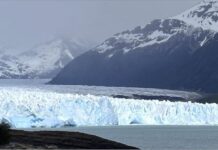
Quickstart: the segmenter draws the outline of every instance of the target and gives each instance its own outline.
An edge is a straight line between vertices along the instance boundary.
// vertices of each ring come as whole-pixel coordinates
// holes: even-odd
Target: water
[[[144,150],[218,150],[218,126],[111,126],[106,127],[80,127],[60,129],[48,129],[51,130],[58,130],[73,131],[77,131],[92,134],[123,143],[137,147]]]

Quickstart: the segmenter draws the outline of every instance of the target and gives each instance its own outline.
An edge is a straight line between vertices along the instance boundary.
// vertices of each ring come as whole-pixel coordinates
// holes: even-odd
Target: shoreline
[[[135,147],[129,146],[121,143],[110,140],[105,139],[94,135],[78,132],[55,131],[33,131],[15,130],[11,129],[10,132],[11,137],[10,144],[2,146],[0,146],[0,149],[30,149],[34,148],[35,149],[40,149],[44,148],[49,149],[76,149],[128,149],[138,149]]]

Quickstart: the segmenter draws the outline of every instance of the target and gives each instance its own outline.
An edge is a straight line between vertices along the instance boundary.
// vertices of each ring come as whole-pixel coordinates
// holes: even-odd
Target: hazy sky
[[[153,19],[164,18],[176,15],[201,1],[199,0],[0,0],[0,45],[8,47],[12,47],[18,49],[18,50],[27,49],[37,44],[51,39],[58,36],[68,36],[74,38],[80,38],[93,41],[100,42],[116,33],[127,29],[131,29],[139,25],[144,25]]]

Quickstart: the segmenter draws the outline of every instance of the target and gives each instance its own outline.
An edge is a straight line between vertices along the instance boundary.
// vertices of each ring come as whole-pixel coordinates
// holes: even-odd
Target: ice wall
[[[218,104],[203,104],[179,102],[159,101],[139,100],[114,98],[99,96],[88,95],[66,94],[49,91],[35,90],[30,90],[19,88],[12,88],[8,89],[6,88],[0,90],[0,120],[8,122],[14,127],[20,128],[37,127],[52,127],[75,126],[86,125],[90,126],[109,125],[128,125],[132,124],[155,125],[218,125]]]

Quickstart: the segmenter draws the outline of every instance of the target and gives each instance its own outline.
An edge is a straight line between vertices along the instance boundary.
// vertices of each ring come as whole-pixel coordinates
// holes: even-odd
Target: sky
[[[21,51],[29,49],[40,43],[46,42],[54,38],[61,37],[63,36],[75,39],[81,39],[93,42],[100,43],[114,34],[127,29],[132,29],[138,25],[144,26],[154,19],[167,18],[178,14],[200,2],[200,0],[18,0],[0,0],[0,47],[8,47],[13,49],[13,51]]]

